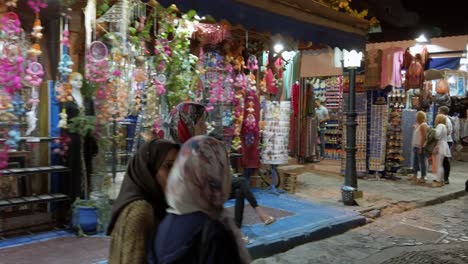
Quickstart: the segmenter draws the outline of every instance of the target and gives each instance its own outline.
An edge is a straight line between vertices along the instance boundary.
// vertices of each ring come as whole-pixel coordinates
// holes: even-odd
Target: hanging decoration
[[[68,53],[69,53],[70,46],[69,35],[70,37],[69,26],[69,22],[71,18],[69,14],[65,14],[63,18],[64,24],[64,26],[62,34],[61,46],[62,54],[61,59],[58,66],[58,69],[61,76],[61,82],[68,82],[68,77],[72,71],[73,62],[70,57]]]
[[[247,92],[247,102],[248,106],[247,111],[247,116],[244,121],[245,141],[245,145],[248,147],[255,143],[255,138],[259,131],[257,123],[258,122],[255,116],[256,111],[254,102],[256,93],[256,84],[255,75],[251,74],[249,76],[249,80]]]
[[[39,42],[42,38],[43,36],[42,32],[43,28],[41,24],[40,15],[39,17],[40,11],[40,10],[46,8],[47,4],[41,0],[28,0],[28,4],[35,14],[35,20],[33,26],[33,32],[31,32],[31,36],[33,41],[33,43],[28,51],[28,53],[31,57],[36,58],[36,60],[32,60],[37,63],[37,57],[41,55],[42,53]]]
[[[146,90],[145,107],[144,111],[145,109],[144,121],[143,126],[146,128],[154,128],[154,123],[158,118],[158,110],[159,100],[158,91],[156,87],[158,81],[154,79],[153,79],[150,85]]]
[[[17,6],[17,0],[5,1],[5,5],[11,12],[5,13],[0,22],[0,35],[1,39],[0,46],[0,123],[10,124],[8,127],[0,126],[0,169],[8,167],[9,151],[16,150],[20,137],[20,133],[16,124],[18,117],[24,115],[23,101],[20,94],[22,87],[21,78],[23,74],[23,67],[24,59],[20,48],[21,28],[21,24],[18,15],[13,11]]]
[[[179,19],[178,15],[179,11],[173,4],[169,8],[165,9],[158,5],[157,15],[154,19],[155,21],[155,54],[157,59],[155,61],[155,68],[162,71],[157,74],[164,74],[166,78],[165,87],[169,108],[171,108],[179,103],[188,99],[191,100],[195,99],[195,88],[198,83],[198,77],[199,73],[195,66],[197,65],[198,58],[190,52],[190,46],[192,35],[195,30],[195,26],[199,23],[199,19],[194,11],[182,15]]]
[[[22,57],[20,47],[15,43],[13,39],[7,40],[5,45],[3,48],[3,54],[0,55],[0,87],[4,87],[3,88],[5,92],[11,95],[21,91],[22,87],[21,79],[23,72],[23,67],[24,58]],[[5,24],[4,29],[5,31]]]
[[[87,58],[86,67],[86,71],[85,75],[90,85],[96,88],[95,99],[95,107],[96,115],[95,120],[88,118],[90,122],[94,121],[94,135],[99,138],[105,133],[105,126],[111,121],[113,121],[113,117],[111,109],[112,95],[113,89],[115,93],[115,87],[112,82],[108,82],[111,77],[109,73],[108,55],[109,55],[107,45],[99,41],[95,41],[90,44],[86,57]]]
[[[28,101],[29,104],[31,104],[31,108],[29,112],[26,113],[27,119],[28,128],[25,134],[28,136],[36,129],[37,119],[37,114],[36,110],[39,103],[39,94],[38,90],[43,81],[42,77],[44,74],[43,68],[41,64],[37,62],[31,62],[26,70],[26,74],[24,79],[31,87],[31,97]]]
[[[61,83],[57,85],[56,92],[57,96],[56,97],[59,102],[64,103],[68,101],[70,102],[74,100],[73,99],[71,95],[72,89],[72,85],[66,82],[67,83]]]
[[[247,79],[244,73],[239,73],[236,77],[233,84],[235,90],[235,94],[233,99],[232,104],[234,108],[233,112],[234,132],[234,138],[232,142],[232,148],[237,151],[241,148],[242,144],[240,137],[242,126],[244,119],[244,93],[247,86]]]
[[[195,25],[195,30],[193,33],[192,38],[200,41],[204,45],[215,45],[220,43],[229,36],[229,26],[224,24],[213,24],[203,23],[199,23]]]

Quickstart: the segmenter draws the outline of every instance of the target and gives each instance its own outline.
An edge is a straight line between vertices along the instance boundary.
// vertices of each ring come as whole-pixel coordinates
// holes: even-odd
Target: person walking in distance
[[[449,115],[449,108],[446,106],[440,106],[438,110],[438,114],[440,114],[444,115],[446,119],[447,133],[447,140],[450,150],[454,142],[453,141],[452,133],[453,131],[453,122]],[[443,161],[444,175],[444,184],[449,184],[449,178],[451,167],[449,157],[445,157]]]
[[[316,99],[315,104],[316,108],[315,109],[318,123],[320,140],[320,160],[324,159],[325,155],[325,136],[327,121],[330,119],[328,109],[324,106],[322,105],[320,100]]]

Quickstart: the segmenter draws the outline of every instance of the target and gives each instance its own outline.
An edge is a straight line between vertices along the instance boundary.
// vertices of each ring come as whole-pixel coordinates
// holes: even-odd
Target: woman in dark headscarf
[[[199,104],[193,103],[180,103],[171,113],[170,131],[173,140],[181,144],[185,143],[189,139],[194,136],[206,134],[206,126],[205,121],[206,115],[205,107]],[[275,218],[266,214],[258,204],[256,199],[250,190],[247,182],[244,177],[236,177],[232,179],[231,192],[230,198],[236,198],[235,209],[235,221],[239,228],[241,227],[243,218],[244,206],[244,201],[246,198],[264,224],[268,225],[272,223],[276,220]],[[248,237],[244,236],[244,240],[248,243]]]
[[[159,227],[149,258],[149,263],[224,263],[241,264],[250,262],[250,257],[241,239],[239,230],[230,218],[226,217],[224,205],[229,196],[231,178],[229,174],[229,163],[224,143],[212,137],[204,136],[196,136],[187,141],[182,147],[176,162],[168,180],[166,195],[169,206],[168,213]]]
[[[164,192],[168,175],[178,153],[179,145],[167,140],[155,139],[145,143],[141,146],[128,165],[126,174],[123,181],[119,195],[113,206],[111,220],[107,232],[111,237],[109,253],[109,263],[146,263],[147,250],[155,230],[166,214],[167,204],[165,198]]]

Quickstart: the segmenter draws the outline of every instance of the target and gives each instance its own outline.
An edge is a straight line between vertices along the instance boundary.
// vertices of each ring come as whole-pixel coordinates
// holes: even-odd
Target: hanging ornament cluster
[[[234,134],[234,138],[232,142],[232,148],[237,151],[241,148],[241,141],[240,136],[243,122],[244,118],[244,95],[247,84],[247,79],[244,73],[239,73],[236,77],[234,83],[235,90],[235,94],[232,103],[234,108],[233,112]]]
[[[223,73],[216,70],[207,70],[205,74],[206,76],[206,80],[208,81],[209,85],[209,91],[210,95],[208,104],[206,108],[206,111],[210,112],[214,109],[214,105],[218,102],[224,101],[223,100],[224,87],[223,78]]]
[[[134,108],[137,113],[141,111],[142,109],[144,90],[145,83],[144,83],[147,79],[146,75],[146,71],[142,68],[137,68],[134,72],[134,80],[136,84],[135,89],[135,97],[134,104],[135,102]]]
[[[17,8],[17,4],[18,0],[8,0],[6,1],[5,2],[5,6],[11,8]]]
[[[64,14],[64,28],[63,28],[61,44],[62,54],[61,59],[58,66],[58,69],[60,73],[62,78],[61,81],[64,82],[68,82],[68,77],[73,70],[72,69],[73,64],[74,64],[69,55],[70,43],[69,38],[70,34],[69,29],[69,22],[71,18],[69,14]]]
[[[112,85],[110,82],[109,84],[101,85],[97,87],[95,99],[96,115],[96,133],[101,132],[99,128],[107,123],[112,120],[111,109],[111,105],[112,101],[111,100]]]
[[[244,119],[244,124],[243,122],[245,136],[244,143],[248,147],[254,144],[255,140],[259,133],[258,121],[256,117],[255,100],[256,99],[257,85],[256,78],[254,74],[259,69],[258,65],[258,61],[255,55],[250,55],[247,62],[247,67],[246,67],[249,71],[249,75],[247,83],[246,96],[246,102],[247,108],[245,112],[246,117]]]
[[[246,110],[246,116],[244,120],[245,141],[245,145],[248,146],[254,144],[256,136],[258,136],[259,131],[258,124],[257,126],[258,121],[255,115],[256,112],[255,107],[255,103],[254,101],[256,97],[256,84],[255,75],[251,74],[249,76],[249,82],[248,86],[246,99],[246,103],[248,107]]]
[[[9,126],[0,125],[0,170],[8,166],[9,151],[16,149],[21,135],[16,124],[18,121],[18,117],[24,115],[23,101],[21,97],[23,68],[24,59],[21,50],[21,24],[18,15],[13,11],[17,6],[17,0],[8,0],[3,3],[11,11],[4,14],[0,22],[0,114],[0,123],[8,124]]]
[[[111,90],[112,99],[111,97],[112,102],[111,107],[111,116],[113,116],[116,121],[119,121],[124,120],[128,113],[128,86],[122,79],[118,79],[113,81],[111,86],[112,92]]]
[[[4,54],[0,54],[0,87],[2,87],[6,93],[12,95],[17,92],[20,92],[22,88],[22,81],[23,67],[24,58],[22,57],[20,47],[15,42],[11,42],[3,47]]]
[[[5,14],[1,20],[2,24],[1,23],[3,32],[3,34],[6,34],[6,37],[10,39],[17,39],[17,37],[21,32],[21,23],[17,14],[13,12],[10,12]]]
[[[247,64],[247,67],[246,67],[251,73],[257,70],[258,70],[258,61],[256,57],[257,56],[252,55],[250,56],[249,56]]]
[[[109,77],[109,67],[107,59],[108,54],[108,50],[106,45],[103,42],[97,41],[92,42],[88,51],[86,68],[87,70],[86,74],[86,78],[93,84],[97,85],[104,84],[108,81]]]
[[[47,8],[47,4],[41,0],[28,0],[28,4],[35,14],[35,20],[33,26],[33,31],[31,32],[31,36],[34,42],[31,47],[28,51],[29,56],[37,57],[41,55],[42,53],[39,42],[42,38],[43,36],[42,31],[43,29],[39,15],[41,9]]]
[[[144,103],[144,120],[143,125],[145,128],[149,128],[153,127],[154,123],[158,118],[158,114],[159,108],[158,109],[159,102],[159,98],[158,93],[155,82],[153,81],[151,85],[146,89],[146,97]]]
[[[69,147],[69,146],[71,143],[71,138],[67,135],[65,131],[61,131],[61,135],[60,135],[59,139],[56,139],[51,147],[54,154],[58,154],[59,155],[62,157],[64,157],[68,151]]]
[[[59,115],[60,119],[58,123],[58,128],[60,128],[64,129],[68,128],[68,116],[64,107]]]
[[[68,101],[69,102],[73,101],[73,98],[71,94],[72,90],[72,87],[70,83],[66,82],[64,83],[58,83],[58,85],[56,89],[57,96],[56,97],[59,102],[64,103]]]

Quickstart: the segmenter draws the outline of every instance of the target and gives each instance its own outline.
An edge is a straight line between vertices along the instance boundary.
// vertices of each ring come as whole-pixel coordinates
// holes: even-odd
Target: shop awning
[[[446,69],[458,70],[460,66],[460,57],[452,57],[450,58],[430,58],[429,61],[428,68],[426,69],[433,69],[437,70]]]
[[[297,40],[304,41],[311,41],[317,44],[323,44],[344,49],[359,49],[363,50],[365,46],[368,22],[336,11],[313,1],[297,0],[282,1],[274,0],[215,0],[160,0],[159,2],[165,6],[175,4],[182,12],[186,12],[192,9],[197,11],[200,16],[210,15],[218,21],[224,19],[228,21],[232,24],[239,24],[248,29],[291,37]]]

